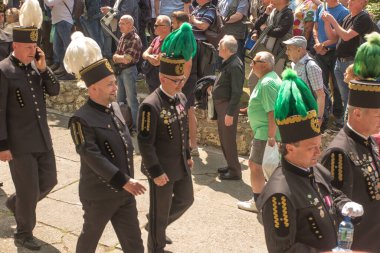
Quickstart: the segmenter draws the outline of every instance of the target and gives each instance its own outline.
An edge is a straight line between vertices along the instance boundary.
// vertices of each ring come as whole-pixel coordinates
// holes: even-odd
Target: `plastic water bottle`
[[[351,221],[351,217],[345,216],[343,221],[339,224],[338,237],[338,247],[333,250],[333,252],[351,252],[351,247],[353,239],[354,227]]]

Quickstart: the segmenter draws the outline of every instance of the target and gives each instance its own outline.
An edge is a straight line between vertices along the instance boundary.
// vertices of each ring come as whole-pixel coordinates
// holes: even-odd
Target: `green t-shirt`
[[[279,76],[273,71],[266,74],[265,76],[258,80],[258,82],[251,95],[248,106],[248,118],[251,127],[254,133],[254,138],[260,140],[268,140],[268,112],[274,111],[275,104],[278,92],[281,84],[281,80]],[[276,136],[276,140],[280,140],[280,135],[277,127]]]

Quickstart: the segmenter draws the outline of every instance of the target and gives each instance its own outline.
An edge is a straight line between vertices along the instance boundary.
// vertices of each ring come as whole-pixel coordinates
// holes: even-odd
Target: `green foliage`
[[[374,14],[375,19],[376,21],[380,20],[380,4],[379,0],[369,0],[369,4],[367,5],[367,9],[370,13]]]

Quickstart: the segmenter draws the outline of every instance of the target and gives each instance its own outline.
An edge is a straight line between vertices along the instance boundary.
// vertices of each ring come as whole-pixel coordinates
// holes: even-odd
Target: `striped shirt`
[[[214,22],[216,18],[216,10],[214,5],[210,2],[202,6],[198,5],[194,10],[191,15],[195,17],[199,21],[208,23],[210,25],[209,28],[211,27]],[[206,40],[205,33],[205,31],[198,28],[194,25],[192,25],[192,29],[196,40]]]
[[[136,32],[136,30],[134,27],[134,31],[132,31],[126,34],[122,34],[122,36],[121,36],[117,47],[116,54],[123,55],[127,55],[131,57],[132,59],[131,63],[132,63],[136,64],[139,60],[141,56],[142,52],[142,43],[140,38]]]

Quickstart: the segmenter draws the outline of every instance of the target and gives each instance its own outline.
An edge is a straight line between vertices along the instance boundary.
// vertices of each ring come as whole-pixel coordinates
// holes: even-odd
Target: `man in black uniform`
[[[79,74],[88,88],[89,100],[74,115],[69,122],[72,137],[81,161],[81,173],[79,185],[79,194],[84,210],[84,222],[82,231],[78,239],[76,253],[94,253],[99,240],[107,223],[111,221],[122,248],[124,252],[144,253],[144,249],[138,220],[135,196],[144,193],[145,187],[133,178],[134,174],[133,159],[133,147],[130,134],[118,104],[114,102],[116,98],[117,85],[113,70],[107,59],[102,59],[101,51],[96,42],[90,38],[86,38],[80,33],[76,33],[68,48],[65,57],[65,67],[68,72]],[[96,61],[92,59],[101,59]]]
[[[190,169],[194,165],[189,152],[187,115],[185,108],[186,100],[185,96],[181,91],[185,81],[184,70],[184,64],[192,55],[183,55],[181,51],[176,51],[176,45],[182,44],[182,48],[192,53],[195,48],[195,41],[188,23],[184,23],[181,27],[166,38],[161,49],[166,54],[161,56],[159,74],[161,85],[144,100],[139,109],[138,132],[138,141],[142,159],[142,170],[148,176],[150,188],[150,201],[148,247],[148,251],[154,253],[163,253],[166,243],[166,227],[181,216],[192,204],[194,200],[193,193],[193,187]],[[183,39],[187,33],[189,39]],[[168,51],[168,44],[172,46]]]
[[[330,250],[336,247],[337,239],[337,227],[339,223],[338,217],[340,213],[353,217],[363,215],[362,206],[349,200],[345,195],[331,186],[329,174],[327,170],[317,162],[320,152],[321,138],[317,115],[317,104],[311,92],[303,81],[291,70],[287,70],[283,75],[283,83],[279,92],[275,107],[275,118],[280,131],[282,142],[281,147],[282,157],[281,166],[273,173],[258,200],[257,205],[262,215],[268,252],[316,252]]]
[[[380,240],[377,239],[380,233],[380,218],[379,214],[380,208],[380,169],[379,150],[377,145],[371,135],[379,133],[380,125],[380,72],[378,68],[378,63],[380,59],[380,38],[379,34],[371,34],[368,38],[368,42],[359,47],[356,55],[354,68],[357,74],[367,81],[352,81],[349,85],[348,110],[348,121],[344,127],[329,145],[323,157],[322,162],[324,166],[329,169],[333,178],[332,184],[343,191],[349,198],[363,205],[365,213],[360,223],[355,225],[354,239],[352,246],[353,250],[376,252],[380,252]]]
[[[33,236],[33,230],[36,224],[36,208],[37,202],[44,198],[53,188],[57,182],[56,166],[52,142],[47,121],[45,98],[46,94],[53,96],[58,95],[60,88],[59,83],[52,72],[46,65],[44,52],[37,46],[38,28],[31,25],[39,23],[34,20],[29,24],[24,23],[25,27],[14,27],[13,32],[13,46],[14,52],[7,58],[0,62],[0,161],[8,161],[16,191],[6,201],[7,208],[11,210],[15,217],[17,228],[14,236],[16,244],[34,250],[40,249],[40,245],[35,240]],[[26,15],[42,20],[42,14],[37,0],[28,0],[22,8],[20,18]],[[38,4],[38,12],[34,13],[29,7]]]

